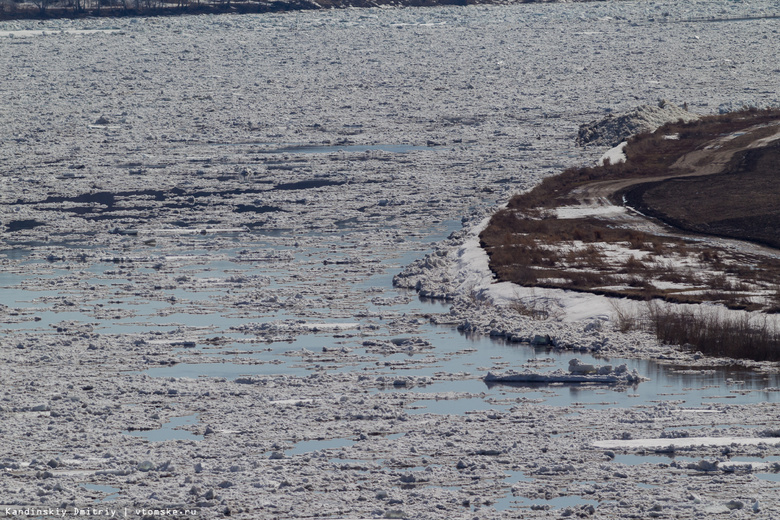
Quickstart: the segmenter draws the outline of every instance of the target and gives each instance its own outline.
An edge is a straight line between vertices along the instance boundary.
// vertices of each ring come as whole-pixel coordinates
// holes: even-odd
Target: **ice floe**
[[[580,383],[611,384],[636,384],[649,379],[638,373],[635,369],[630,371],[625,364],[614,368],[610,365],[596,366],[582,363],[579,359],[571,359],[568,371],[560,370],[549,372],[537,372],[529,370],[519,372],[510,370],[502,373],[495,373],[489,372],[484,378],[485,383]]]

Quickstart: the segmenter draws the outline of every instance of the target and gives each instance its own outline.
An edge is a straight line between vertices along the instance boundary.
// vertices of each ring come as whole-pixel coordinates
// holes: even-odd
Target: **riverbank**
[[[525,286],[506,281],[497,280],[489,265],[489,257],[481,245],[480,236],[492,217],[484,216],[438,245],[435,251],[408,266],[392,280],[395,286],[417,291],[423,298],[447,301],[451,306],[449,313],[431,318],[435,323],[456,325],[464,333],[505,339],[513,343],[557,348],[574,353],[583,352],[608,357],[652,359],[662,364],[700,369],[728,366],[738,366],[774,373],[780,369],[776,363],[704,355],[695,348],[678,349],[658,341],[650,331],[621,329],[620,316],[637,316],[645,309],[645,302],[588,292],[572,291],[556,288]]]
[[[777,309],[776,288],[780,282],[780,268],[775,249],[746,244],[741,241],[773,244],[777,241],[773,170],[769,165],[780,140],[777,110],[751,110],[665,124],[653,132],[635,135],[606,155],[599,166],[574,168],[548,178],[529,192],[512,197],[506,208],[496,212],[479,237],[490,258],[490,268],[500,281],[509,281],[530,287],[566,289],[651,302],[642,314],[622,313],[623,328],[646,326],[657,331],[663,341],[694,346],[721,355],[775,361],[780,355],[780,341],[766,324]],[[672,305],[707,303],[744,313],[737,317],[721,316]],[[676,322],[680,324],[673,332],[669,327]],[[718,234],[735,240],[716,239]],[[651,301],[668,303],[663,307]],[[760,311],[758,318],[749,311]]]

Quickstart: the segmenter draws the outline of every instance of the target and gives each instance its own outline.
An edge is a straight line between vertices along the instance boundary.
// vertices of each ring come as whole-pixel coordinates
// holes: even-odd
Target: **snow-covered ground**
[[[131,518],[139,508],[201,508],[203,518],[384,518],[708,517],[718,511],[769,518],[779,509],[774,470],[779,384],[775,375],[742,371],[656,344],[642,332],[622,335],[609,327],[610,301],[493,284],[473,231],[507,197],[568,166],[594,163],[607,149],[573,145],[580,124],[665,99],[699,113],[780,103],[776,74],[776,20],[685,22],[688,17],[773,14],[773,2],[636,2],[328,11],[263,15],[0,23],[0,152],[2,245],[0,354],[4,365],[0,390],[0,501],[15,507],[127,507]],[[543,373],[567,366],[572,357],[591,365],[632,363],[647,380],[634,387],[487,386],[486,373],[528,368]],[[594,441],[669,438],[768,439],[758,444],[680,443],[672,459],[647,447],[594,445]],[[391,278],[409,264],[400,280],[432,296],[450,296],[452,305],[419,302],[415,293],[391,288]],[[547,315],[546,321],[520,315],[511,307],[521,297]],[[546,336],[557,339],[575,352],[550,349]],[[740,458],[755,465],[728,472]],[[497,343],[470,333],[505,337]]]

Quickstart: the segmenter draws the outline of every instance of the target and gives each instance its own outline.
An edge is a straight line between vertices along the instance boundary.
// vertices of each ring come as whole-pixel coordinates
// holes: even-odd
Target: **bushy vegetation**
[[[634,315],[619,312],[618,324],[622,330],[643,329],[654,333],[658,339],[664,343],[685,346],[711,356],[764,361],[780,361],[780,333],[775,323],[765,315],[751,315],[744,313],[737,317],[725,315],[715,311],[712,307],[695,310],[649,302],[641,313]]]

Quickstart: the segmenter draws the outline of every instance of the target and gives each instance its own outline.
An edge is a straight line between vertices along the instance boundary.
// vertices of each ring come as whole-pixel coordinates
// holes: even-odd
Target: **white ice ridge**
[[[614,369],[611,365],[597,366],[588,364],[584,364],[577,359],[572,359],[569,364],[569,371],[558,370],[545,373],[541,373],[530,371],[519,372],[511,370],[496,374],[489,372],[484,378],[484,382],[509,383],[585,383],[618,384],[636,383],[648,380],[649,379],[639,374],[636,369],[629,371],[625,364],[621,365]]]

